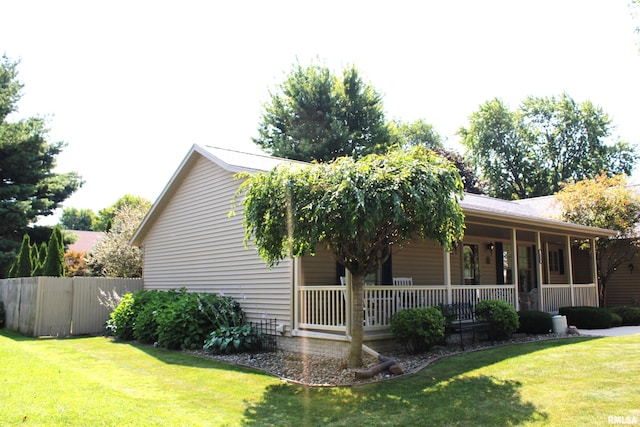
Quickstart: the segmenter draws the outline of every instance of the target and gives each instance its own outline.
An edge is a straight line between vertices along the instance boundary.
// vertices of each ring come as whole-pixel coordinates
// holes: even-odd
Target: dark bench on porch
[[[474,307],[470,302],[464,303],[441,304],[440,309],[445,319],[445,344],[450,336],[454,334],[459,334],[461,347],[464,351],[464,346],[463,333],[471,331],[474,344],[475,342],[476,331],[483,332],[487,332],[488,338],[491,333],[491,324],[488,322],[483,322],[476,319]]]

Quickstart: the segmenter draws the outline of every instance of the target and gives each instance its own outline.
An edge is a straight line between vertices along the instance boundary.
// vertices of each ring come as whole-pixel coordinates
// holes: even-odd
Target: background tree
[[[52,172],[56,165],[55,159],[65,146],[62,142],[51,143],[47,141],[48,131],[44,119],[33,117],[12,122],[8,121],[9,115],[17,110],[17,103],[21,96],[22,85],[17,79],[17,63],[4,56],[0,59],[0,219],[0,275],[4,276],[22,237],[28,225],[34,223],[41,216],[49,215],[81,185],[81,180],[75,172],[60,174]]]
[[[43,271],[43,275],[49,277],[64,277],[65,272],[64,253],[65,253],[64,249],[62,233],[60,227],[54,227],[47,248],[47,256],[44,263]]]
[[[436,131],[434,127],[423,119],[419,119],[410,123],[401,122],[397,120],[390,123],[390,128],[391,138],[394,143],[403,147],[422,146],[431,149],[444,148],[443,141],[443,137]]]
[[[151,201],[145,198],[128,194],[125,194],[110,206],[100,210],[98,214],[98,217],[94,224],[94,230],[106,232],[110,230],[114,217],[118,211],[125,207],[129,207],[138,210],[143,211],[145,215],[148,212],[152,205]]]
[[[636,151],[628,144],[621,141],[611,141],[611,121],[608,115],[588,101],[578,104],[565,93],[561,97],[542,98],[528,97],[516,111],[512,111],[499,99],[488,101],[470,116],[470,126],[459,131],[467,151],[467,157],[487,182],[485,189],[489,195],[506,199],[519,199],[553,194],[558,191],[562,182],[592,178],[603,170],[611,176],[622,173],[630,174],[637,159]]]
[[[351,289],[352,301],[349,333],[352,337],[348,359],[351,367],[362,366],[363,314],[363,287],[366,274],[372,273],[386,260],[393,249],[414,238],[430,238],[448,248],[463,237],[464,219],[458,200],[462,195],[462,184],[458,173],[450,162],[422,148],[415,148],[409,152],[397,150],[384,155],[369,155],[359,160],[349,157],[338,158],[334,162],[297,166],[280,166],[269,172],[250,175],[240,187],[237,196],[244,194],[244,221],[247,239],[254,241],[262,258],[271,266],[285,257],[313,253],[319,244],[325,245],[339,263],[346,267],[352,274]]]
[[[64,257],[65,265],[65,276],[68,277],[83,276],[87,276],[89,272],[86,262],[87,254],[86,252],[75,251],[71,250],[66,252]]]
[[[560,192],[555,195],[556,201],[560,208],[562,219],[584,225],[616,230],[619,234],[614,238],[602,238],[598,240],[596,246],[600,302],[603,306],[606,302],[607,284],[615,270],[622,265],[631,262],[634,256],[640,253],[640,241],[635,230],[636,224],[640,223],[640,198],[633,190],[626,186],[626,181],[623,175],[611,177],[601,174],[592,179],[565,184]]]
[[[23,237],[22,243],[16,259],[16,265],[12,277],[31,277],[33,269],[32,263],[31,252],[31,244],[29,235],[25,234]]]
[[[59,224],[63,229],[67,230],[90,231],[94,230],[98,216],[90,209],[79,209],[72,207],[63,209]]]
[[[138,247],[130,245],[129,241],[149,210],[141,206],[124,205],[114,214],[112,226],[95,245],[88,259],[87,264],[96,275],[110,277],[142,277],[142,251]]]
[[[333,76],[328,68],[312,65],[305,68],[298,64],[279,87],[275,91],[270,93],[271,100],[265,104],[258,130],[259,137],[252,139],[255,143],[274,156],[306,161],[319,161],[324,162],[342,156],[362,157],[367,154],[384,152],[390,144],[390,134],[385,120],[381,97],[372,86],[364,82],[356,68],[352,66],[344,69],[341,77]]]

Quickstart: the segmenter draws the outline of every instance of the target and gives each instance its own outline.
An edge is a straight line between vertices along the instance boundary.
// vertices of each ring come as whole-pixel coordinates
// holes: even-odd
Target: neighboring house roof
[[[91,252],[96,242],[102,237],[104,233],[100,232],[92,231],[68,230],[64,230],[65,232],[74,234],[78,236],[78,240],[67,247],[67,251],[87,252],[87,253]]]
[[[132,238],[131,243],[135,245],[140,245],[144,239],[147,229],[167,204],[171,195],[180,184],[191,166],[199,156],[205,157],[230,173],[269,171],[279,164],[288,163],[304,165],[308,163],[279,158],[261,154],[256,154],[209,146],[202,146],[194,144],[185,157]],[[614,231],[563,222],[546,216],[548,204],[551,202],[545,198],[540,198],[538,206],[535,199],[527,199],[527,203],[508,201],[480,195],[465,193],[464,199],[460,203],[464,213],[504,221],[536,225],[550,229],[565,230],[589,236],[610,236],[615,235]]]

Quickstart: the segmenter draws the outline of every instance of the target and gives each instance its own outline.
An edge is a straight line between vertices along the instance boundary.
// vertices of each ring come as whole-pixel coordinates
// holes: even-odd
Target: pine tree
[[[30,254],[32,270],[31,272],[31,276],[34,276],[35,270],[37,269],[39,262],[39,252],[38,245],[37,243],[33,243],[30,248]]]
[[[64,277],[64,249],[60,227],[55,227],[50,238],[47,250],[47,256],[45,261],[43,275],[51,277]]]
[[[30,252],[31,244],[29,234],[25,234],[23,237],[22,243],[19,251],[17,261],[15,273],[15,277],[31,277],[32,272],[32,268],[31,251]]]

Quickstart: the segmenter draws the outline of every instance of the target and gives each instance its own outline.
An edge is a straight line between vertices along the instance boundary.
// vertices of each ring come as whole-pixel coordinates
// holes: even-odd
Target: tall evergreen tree
[[[22,244],[21,244],[17,259],[17,267],[14,273],[14,277],[31,277],[32,271],[31,244],[29,235],[25,234],[23,237]]]
[[[10,114],[18,110],[17,103],[21,96],[22,84],[17,78],[17,62],[9,60],[5,55],[0,60],[0,219],[0,278],[6,273],[9,263],[15,256],[22,235],[29,225],[37,221],[39,217],[49,215],[81,185],[81,180],[77,173],[54,173],[56,156],[61,152],[65,144],[61,142],[48,142],[47,122],[38,116],[9,122]]]
[[[43,275],[51,277],[64,277],[64,248],[62,240],[62,234],[59,227],[55,227],[48,244],[47,253],[47,257],[45,261]]]

